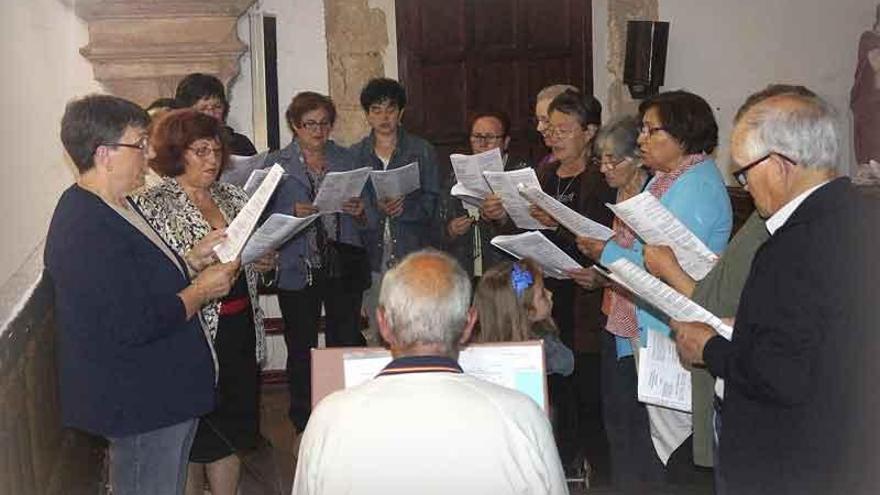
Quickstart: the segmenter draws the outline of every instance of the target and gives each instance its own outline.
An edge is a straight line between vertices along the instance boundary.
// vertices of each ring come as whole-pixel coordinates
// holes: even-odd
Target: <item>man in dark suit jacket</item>
[[[880,292],[880,269],[868,259],[877,245],[877,205],[870,205],[845,178],[836,178],[839,136],[832,109],[818,97],[784,95],[768,99],[754,106],[735,124],[730,155],[739,167],[733,176],[748,189],[772,236],[756,253],[736,317],[732,341],[725,340],[704,325],[673,322],[680,356],[686,363],[706,365],[710,373],[725,380],[725,399],[722,407],[719,452],[720,493],[878,493],[876,425],[878,399],[865,385],[876,373],[878,305],[866,301]]]

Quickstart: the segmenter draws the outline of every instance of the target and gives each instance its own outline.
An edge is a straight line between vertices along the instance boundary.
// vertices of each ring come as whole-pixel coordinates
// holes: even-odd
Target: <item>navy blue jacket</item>
[[[197,317],[187,322],[183,303],[177,294],[189,284],[188,279],[160,249],[94,194],[74,185],[63,193],[54,212],[47,237],[44,261],[54,289],[62,418],[64,424],[107,437],[122,436],[150,431],[200,416],[210,411],[214,404],[214,372],[210,349]]]

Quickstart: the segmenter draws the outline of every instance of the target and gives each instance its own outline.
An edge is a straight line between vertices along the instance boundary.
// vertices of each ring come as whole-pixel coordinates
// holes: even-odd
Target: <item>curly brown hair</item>
[[[167,177],[175,177],[184,173],[184,154],[191,144],[200,139],[218,140],[222,148],[220,172],[224,170],[229,160],[229,148],[226,132],[221,122],[209,116],[192,109],[187,108],[167,112],[152,124],[150,141],[155,155],[150,161],[150,165],[159,175]]]

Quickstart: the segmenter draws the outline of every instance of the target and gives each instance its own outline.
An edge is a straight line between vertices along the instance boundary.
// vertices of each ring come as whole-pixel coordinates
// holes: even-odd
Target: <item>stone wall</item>
[[[346,145],[353,143],[369,131],[359,101],[360,90],[370,78],[382,77],[386,74],[383,58],[383,53],[389,45],[386,14],[378,8],[370,8],[367,0],[324,0],[326,29],[328,48],[327,54],[330,86],[330,94],[337,107],[338,115],[334,133],[334,140]]]

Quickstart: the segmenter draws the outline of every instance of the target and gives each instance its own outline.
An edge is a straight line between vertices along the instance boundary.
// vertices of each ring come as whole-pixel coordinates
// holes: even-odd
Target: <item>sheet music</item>
[[[647,191],[615,205],[606,204],[614,213],[648,244],[670,246],[683,270],[696,280],[704,278],[718,260],[718,256],[714,253],[651,194]]]
[[[483,175],[494,193],[500,197],[504,208],[508,215],[519,228],[529,230],[550,229],[531,216],[528,211],[530,203],[519,194],[518,186],[541,188],[540,184],[534,170],[531,167],[517,170],[505,172],[485,171]]]
[[[515,345],[493,344],[488,345],[472,344],[461,350],[458,360],[459,364],[464,372],[479,378],[512,389],[517,390],[529,396],[546,412],[545,375],[543,344],[539,341],[531,341]],[[387,350],[376,350],[366,349],[343,354],[343,373],[345,388],[356,386],[373,379],[393,359]]]
[[[384,171],[370,170],[370,177],[378,199],[382,199],[402,197],[420,188],[419,166],[419,162],[413,162],[405,166]]]
[[[503,172],[504,164],[500,148],[493,148],[492,150],[472,155],[454,154],[450,155],[450,159],[457,182],[461,186],[481,199],[485,199],[492,191],[482,173],[486,171]]]
[[[613,230],[578,213],[538,188],[521,185],[517,187],[520,194],[533,204],[546,212],[568,230],[579,236],[588,237],[606,241],[614,235]]]
[[[691,413],[692,409],[692,388],[690,372],[682,366],[678,357],[674,340],[660,332],[654,331],[649,329],[647,333],[648,339],[647,348],[639,348],[637,387],[638,401]]]
[[[530,231],[521,234],[496,236],[491,240],[491,244],[519,259],[527,257],[532,259],[541,266],[542,270],[546,276],[559,279],[570,279],[565,271],[583,268],[565,252],[546,238],[540,231]]]
[[[253,170],[244,185],[243,189],[247,194],[249,196],[253,196],[254,193],[269,173],[269,169],[261,169],[257,170]]]
[[[728,341],[732,338],[732,328],[716,316],[695,302],[675,290],[671,287],[628,260],[622,258],[608,265],[609,273],[594,265],[595,269],[617,283],[646,301],[673,319],[685,322],[701,322],[709,325]]]
[[[246,243],[241,256],[242,264],[249,264],[269,252],[275,250],[314,221],[320,215],[316,214],[305,217],[297,217],[278,213],[274,213],[256,230]]]
[[[231,261],[238,257],[256,225],[262,212],[265,208],[282,177],[284,169],[277,163],[271,167],[263,181],[242,209],[229,225],[226,230],[227,238],[213,249],[221,262],[226,263]]]
[[[218,180],[222,182],[233,184],[240,187],[244,186],[254,170],[261,169],[265,166],[265,161],[268,151],[265,151],[256,155],[250,156],[230,155],[228,164],[221,174]]]
[[[472,191],[458,183],[451,188],[450,193],[452,196],[461,200],[465,206],[473,206],[479,208],[482,204],[483,200],[486,196],[480,196],[480,192]]]
[[[340,172],[327,172],[315,197],[313,204],[322,214],[342,212],[343,203],[352,198],[359,197],[369,175],[371,170],[369,167],[363,167],[355,170]]]

